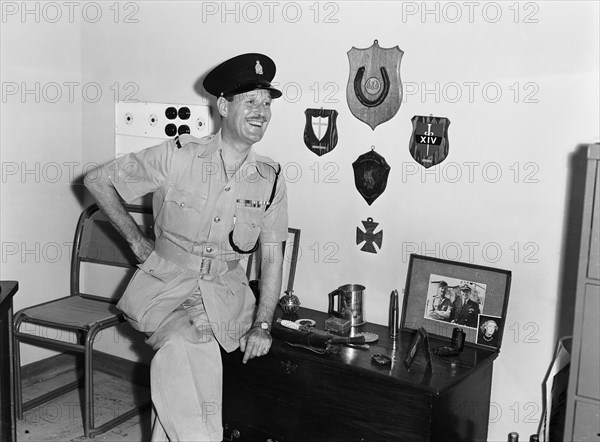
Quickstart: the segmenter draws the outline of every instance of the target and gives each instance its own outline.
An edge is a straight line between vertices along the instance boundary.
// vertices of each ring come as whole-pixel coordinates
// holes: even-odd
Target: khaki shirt
[[[151,192],[153,196],[154,229],[156,238],[155,250],[139,267],[118,304],[131,324],[140,331],[149,332],[155,331],[163,320],[195,291],[200,289],[211,326],[216,338],[228,352],[237,348],[240,335],[250,327],[253,318],[255,301],[244,270],[238,262],[242,256],[230,245],[230,238],[238,250],[250,251],[260,236],[261,242],[279,242],[287,240],[288,222],[286,185],[281,175],[275,180],[279,166],[267,157],[258,156],[251,147],[246,159],[231,179],[227,177],[221,155],[221,132],[201,139],[185,135],[179,137],[180,149],[174,139],[134,154],[125,155],[104,166],[104,171],[110,178],[120,196],[128,203]],[[265,210],[277,181],[274,197],[269,208]]]

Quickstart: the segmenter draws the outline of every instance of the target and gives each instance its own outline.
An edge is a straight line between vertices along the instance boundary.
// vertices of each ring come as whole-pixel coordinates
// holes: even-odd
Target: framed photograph
[[[465,342],[500,350],[508,302],[511,279],[511,271],[413,254],[410,258],[405,290],[402,317],[402,328],[408,330],[416,330],[422,327],[430,334],[450,338],[455,327],[460,327],[466,334]]]
[[[283,263],[282,286],[282,291],[292,291],[293,289],[299,251],[300,229],[292,228],[288,228],[288,239],[284,245],[284,258]]]
[[[299,253],[300,229],[292,228],[288,228],[288,239],[282,243],[283,251],[282,295],[286,291],[292,291],[293,289],[297,262]],[[258,281],[260,277],[261,248],[249,256],[243,258],[242,266],[246,269],[246,273],[249,281]]]
[[[432,372],[433,370],[431,360],[431,355],[427,331],[421,326],[417,331],[410,346],[405,355],[404,360],[404,364],[407,370],[409,370],[413,362],[417,352],[422,348],[424,352],[427,364],[427,368]]]
[[[487,347],[498,348],[499,346],[499,338],[503,333],[504,320],[500,317],[483,314],[479,316],[477,340],[476,338],[476,343]]]

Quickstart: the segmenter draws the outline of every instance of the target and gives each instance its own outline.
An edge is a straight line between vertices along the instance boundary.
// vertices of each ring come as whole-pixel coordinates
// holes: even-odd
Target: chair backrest
[[[71,266],[71,294],[98,299],[117,301],[123,292],[136,269],[138,262],[128,244],[95,203],[83,211],[79,219],[75,235]],[[152,238],[152,212],[151,207],[124,205],[127,210],[146,234]]]

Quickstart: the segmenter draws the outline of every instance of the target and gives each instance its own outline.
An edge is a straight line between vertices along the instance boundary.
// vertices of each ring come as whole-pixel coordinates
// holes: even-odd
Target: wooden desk
[[[13,371],[12,366],[12,299],[18,289],[18,282],[14,281],[0,281],[0,391],[0,413],[1,435],[0,440],[8,442],[12,441],[16,441],[16,429],[14,409],[14,401],[12,375]]]
[[[279,441],[379,441],[485,441],[487,437],[493,362],[498,353],[469,346],[458,356],[443,359],[433,355],[433,374],[427,372],[425,356],[418,352],[409,373],[403,365],[404,356],[413,339],[413,332],[401,332],[395,347],[388,337],[387,327],[367,323],[362,329],[379,334],[379,340],[367,350],[345,347],[337,354],[316,354],[308,350],[290,346],[282,340],[282,333],[274,330],[275,339],[270,354],[242,365],[240,351],[223,355],[224,381],[223,418],[226,438],[231,439],[233,433],[240,436],[232,440],[249,441],[272,439]],[[296,317],[315,319],[318,328],[323,329],[326,313],[300,308]],[[396,357],[393,367],[382,367],[372,364],[371,356],[377,352]],[[449,344],[449,339],[430,338],[431,349]],[[282,316],[279,310],[274,317]]]

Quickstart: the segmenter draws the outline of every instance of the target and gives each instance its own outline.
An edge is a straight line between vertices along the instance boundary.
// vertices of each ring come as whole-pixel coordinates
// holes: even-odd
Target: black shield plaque
[[[372,148],[370,151],[358,157],[353,165],[356,188],[366,201],[370,205],[384,192],[387,184],[387,179],[391,168],[387,163],[384,157],[380,155]]]
[[[338,112],[333,109],[305,109],[306,120],[304,132],[304,144],[316,155],[321,156],[333,150],[337,144],[338,138],[336,123]]]

